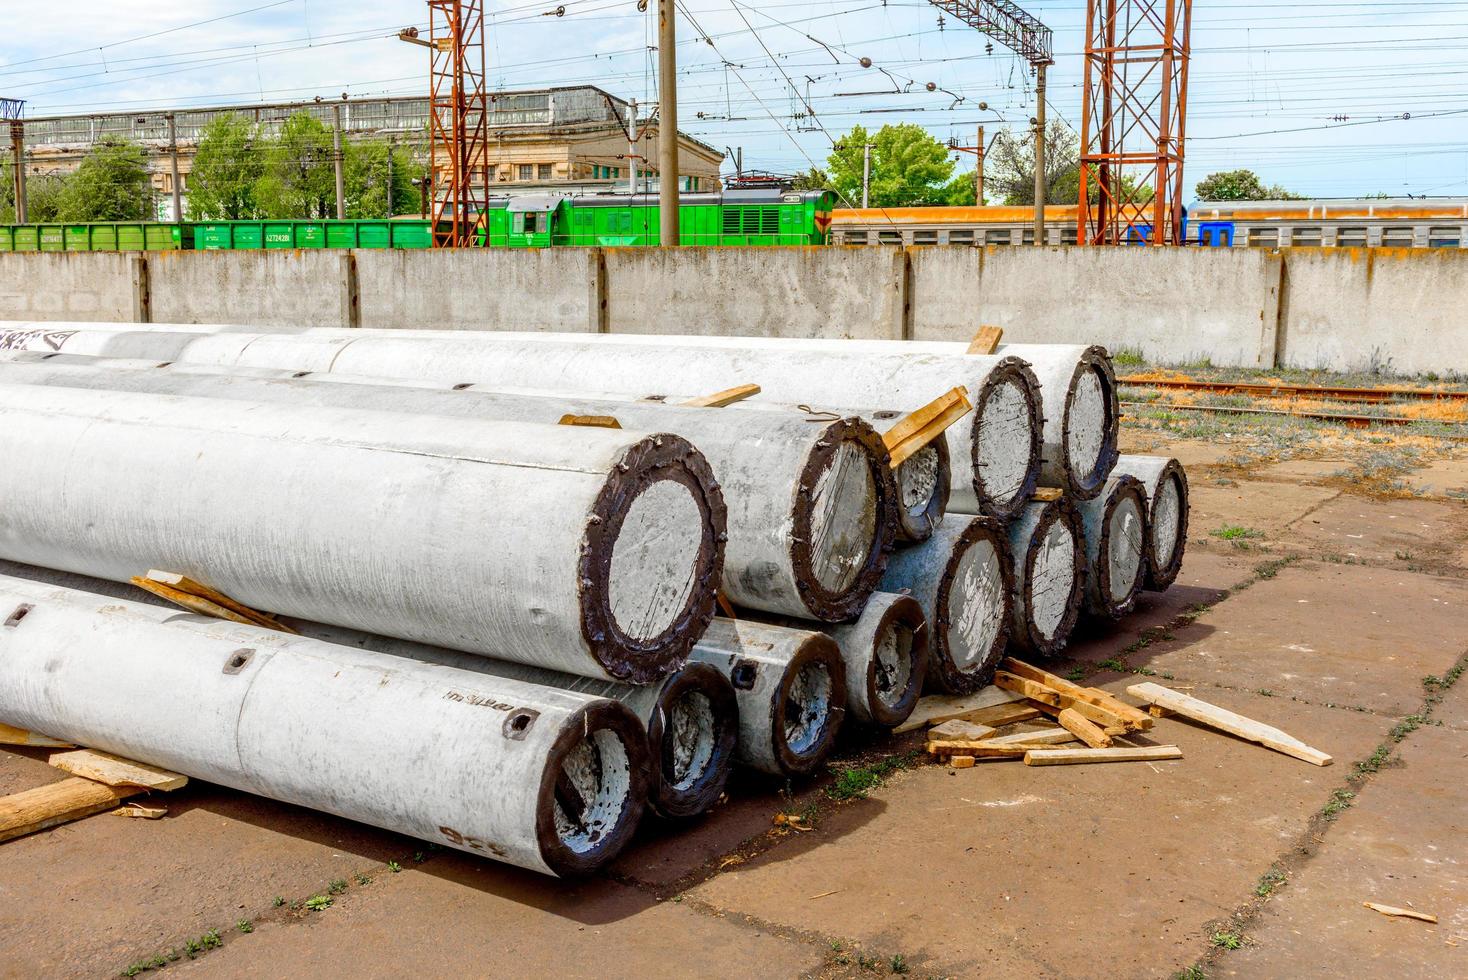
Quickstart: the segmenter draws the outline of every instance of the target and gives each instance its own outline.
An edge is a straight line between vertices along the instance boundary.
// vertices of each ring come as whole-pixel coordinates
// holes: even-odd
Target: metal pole
[[[658,0],[659,107],[660,119],[658,130],[659,144],[659,176],[660,244],[665,247],[679,245],[678,133],[676,79],[676,28],[673,0]]]
[[[393,173],[393,157],[395,150],[395,137],[389,137],[386,167],[387,200],[386,207],[386,217],[390,220],[394,215],[395,209]]]
[[[336,103],[333,107],[334,123],[333,128],[333,157],[335,184],[336,214],[337,220],[345,220],[345,203],[342,144],[341,139],[341,105]]]
[[[871,144],[864,144],[863,151],[864,156],[863,161],[862,198],[862,206],[865,210],[869,205],[870,152],[871,148]]]
[[[172,221],[181,222],[183,217],[181,198],[178,152],[176,133],[176,122],[174,113],[168,113],[166,117],[168,125],[171,178],[172,204]]]
[[[17,224],[25,224],[27,219],[26,184],[24,170],[24,146],[23,123],[19,120],[11,120],[10,130],[14,168],[15,192],[15,220]]]
[[[985,130],[981,124],[977,131],[976,151],[977,155],[976,178],[976,206],[984,206],[984,186],[985,176],[984,172],[985,156]]]
[[[638,171],[640,159],[637,144],[637,119],[636,110],[637,104],[634,99],[628,103],[628,117],[627,128],[628,132],[629,194],[636,194],[638,190]]]
[[[1046,87],[1046,77],[1047,65],[1042,63],[1037,66],[1037,81],[1036,88],[1037,106],[1036,110],[1035,165],[1034,191],[1035,195],[1034,228],[1034,245],[1038,247],[1045,245],[1045,234],[1044,223],[1046,198],[1048,189],[1045,171]]]

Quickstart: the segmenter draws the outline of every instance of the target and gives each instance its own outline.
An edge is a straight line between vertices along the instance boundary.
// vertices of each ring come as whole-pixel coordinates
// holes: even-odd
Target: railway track
[[[1242,394],[1258,397],[1288,398],[1376,404],[1407,401],[1441,401],[1468,402],[1468,391],[1448,391],[1378,387],[1372,388],[1239,382],[1201,381],[1177,379],[1155,379],[1130,376],[1117,379],[1120,384],[1128,386],[1219,394]]]
[[[1161,409],[1216,414],[1251,415],[1265,415],[1303,418],[1335,422],[1351,428],[1368,428],[1374,425],[1401,426],[1428,421],[1409,417],[1368,415],[1315,411],[1304,409],[1285,410],[1254,407],[1192,405],[1163,402],[1139,402],[1121,401],[1120,406],[1135,411],[1150,409]],[[1439,438],[1468,441],[1468,434],[1459,436],[1445,435]],[[1465,423],[1449,422],[1444,424],[1462,427]]]

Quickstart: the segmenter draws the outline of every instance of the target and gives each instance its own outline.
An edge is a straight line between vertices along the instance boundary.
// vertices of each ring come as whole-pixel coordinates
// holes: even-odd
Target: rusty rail
[[[1288,397],[1366,403],[1386,403],[1396,401],[1468,401],[1468,391],[1449,391],[1418,389],[1299,385],[1283,383],[1231,382],[1172,379],[1162,380],[1130,376],[1117,379],[1123,385],[1172,390],[1196,391],[1217,394],[1244,394],[1259,397]]]
[[[1306,418],[1340,423],[1352,428],[1366,428],[1375,424],[1400,426],[1436,421],[1407,417],[1366,415],[1298,410],[1284,410],[1249,407],[1192,405],[1167,402],[1134,402],[1122,401],[1121,406],[1134,410],[1159,409],[1237,415],[1267,415]],[[1440,438],[1468,440],[1468,436],[1449,436]],[[1446,422],[1441,424],[1461,426],[1465,423]]]

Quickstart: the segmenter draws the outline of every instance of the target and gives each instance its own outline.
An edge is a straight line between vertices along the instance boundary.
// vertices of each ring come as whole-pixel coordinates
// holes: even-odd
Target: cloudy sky
[[[1212,170],[1250,167],[1268,181],[1313,196],[1347,196],[1366,193],[1468,195],[1468,2],[1417,0],[1273,2],[1197,0],[1187,153],[1189,185]],[[742,147],[746,167],[788,172],[825,162],[832,143],[852,126],[915,121],[938,137],[972,143],[974,126],[1023,128],[1034,109],[1033,83],[1025,64],[988,39],[924,2],[889,0],[679,0],[680,118],[684,130],[719,148]],[[0,52],[0,95],[25,98],[29,116],[340,95],[417,94],[426,91],[426,52],[393,39],[397,29],[412,24],[427,28],[422,0],[197,0],[190,4],[162,4],[154,0],[70,0],[62,15],[14,18]],[[639,14],[635,0],[493,0],[488,28],[491,87],[518,88],[589,83],[645,104],[656,102],[653,10]],[[1049,112],[1079,129],[1085,0],[1022,0],[1022,5],[1055,30],[1056,66],[1050,70]]]

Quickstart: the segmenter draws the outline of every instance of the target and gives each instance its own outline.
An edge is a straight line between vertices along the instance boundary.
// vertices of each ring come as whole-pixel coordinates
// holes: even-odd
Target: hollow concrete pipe
[[[1087,564],[1086,611],[1097,616],[1116,620],[1132,609],[1145,578],[1147,541],[1147,500],[1143,486],[1135,477],[1113,474],[1098,497],[1076,504],[1084,535]]]
[[[896,552],[883,578],[882,591],[909,595],[918,602],[927,619],[929,634],[927,689],[952,694],[966,694],[988,684],[1005,648],[1010,618],[1012,572],[1008,543],[1001,525],[991,518],[971,517],[945,522],[926,543]]]
[[[697,396],[752,382],[763,389],[752,400],[801,404],[817,399],[832,405],[914,411],[959,384],[966,387],[975,410],[951,429],[954,447],[965,444],[967,451],[952,453],[952,508],[1009,518],[1023,506],[1039,480],[1042,438],[1038,383],[1023,359],[1004,356],[933,354],[900,349],[873,351],[858,345],[803,348],[795,345],[817,342],[721,338],[497,332],[315,329],[261,332],[239,325],[123,324],[21,324],[0,322],[0,348],[342,373],[369,376],[642,395],[667,394]]]
[[[1185,469],[1175,458],[1125,455],[1119,458],[1115,472],[1136,477],[1141,481],[1148,497],[1148,528],[1145,588],[1151,591],[1165,591],[1175,582],[1181,570],[1187,538],[1189,518],[1189,487]]]
[[[460,669],[499,678],[616,701],[626,705],[646,727],[648,746],[649,803],[663,816],[680,818],[696,816],[708,810],[723,792],[734,758],[739,716],[734,690],[725,673],[707,664],[690,662],[653,684],[635,686],[544,669],[292,618],[286,623],[305,636],[376,653]]]
[[[879,435],[859,418],[840,418],[812,423],[792,413],[747,413],[590,398],[572,393],[538,395],[510,394],[437,382],[376,382],[345,375],[315,374],[277,378],[223,376],[182,363],[148,370],[134,360],[117,367],[105,357],[87,363],[46,361],[31,364],[0,360],[0,382],[229,399],[316,408],[369,409],[479,420],[555,423],[566,415],[613,416],[629,428],[676,433],[696,443],[722,487],[728,515],[723,587],[733,601],[753,608],[834,622],[856,615],[878,583],[894,539],[898,489]]]
[[[736,755],[741,764],[770,774],[787,778],[809,774],[828,756],[846,710],[846,676],[841,651],[833,639],[823,633],[717,617],[692,652],[691,659],[717,667],[729,677],[738,699],[740,724]]]
[[[927,672],[929,638],[927,622],[920,604],[910,596],[880,592],[874,594],[855,622],[820,626],[820,630],[836,641],[845,665],[848,719],[883,727],[894,727],[906,720],[916,706]],[[756,615],[760,621],[803,631],[815,628],[815,624],[786,617],[769,618]]]
[[[544,873],[563,875],[594,871],[629,841],[641,816],[646,788],[646,734],[631,710],[616,701],[427,664],[7,576],[0,579],[0,719],[11,724],[266,797],[327,812]]]
[[[1075,625],[1084,599],[1088,572],[1083,531],[1075,507],[1064,499],[1031,502],[1007,530],[1013,566],[1013,594],[1010,643],[1021,651],[1040,656],[1053,656],[1063,649]]]
[[[723,552],[724,505],[706,461],[687,441],[674,435],[53,387],[0,385],[0,557],[122,581],[155,568],[184,573],[255,607],[585,675],[645,684],[677,668],[711,617]]]

